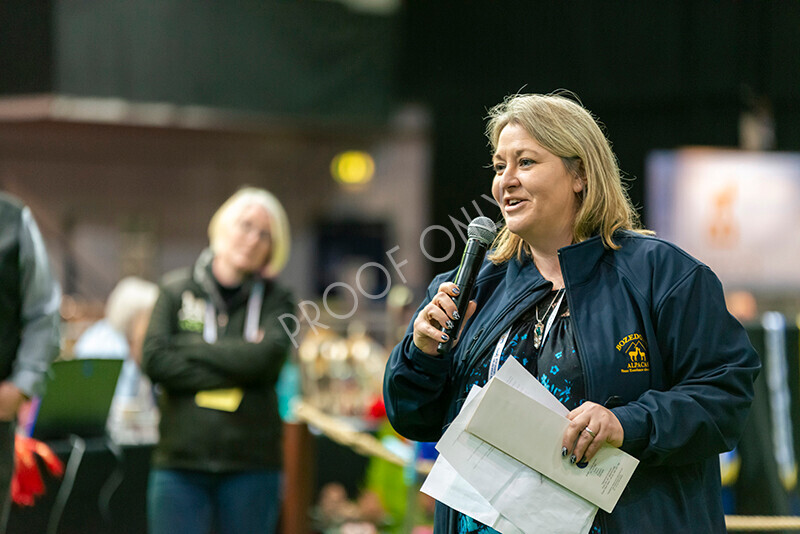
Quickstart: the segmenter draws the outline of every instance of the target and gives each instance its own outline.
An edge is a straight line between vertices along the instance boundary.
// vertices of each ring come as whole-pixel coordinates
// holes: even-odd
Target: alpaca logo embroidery
[[[645,343],[641,335],[637,333],[633,333],[622,339],[616,346],[617,350],[621,352],[624,356],[625,367],[620,369],[621,373],[642,372],[650,370],[646,347]]]
[[[181,330],[187,331],[202,332],[204,324],[205,301],[203,299],[195,298],[193,294],[189,291],[184,291],[182,295],[182,306],[178,313],[178,323]]]

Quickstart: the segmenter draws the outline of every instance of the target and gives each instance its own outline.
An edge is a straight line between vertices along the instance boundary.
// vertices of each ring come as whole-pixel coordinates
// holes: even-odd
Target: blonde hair
[[[140,313],[151,311],[157,299],[159,292],[156,284],[134,276],[128,276],[119,281],[108,296],[105,309],[106,321],[117,331],[123,334],[130,340],[132,323]]]
[[[577,243],[599,234],[607,248],[619,249],[612,236],[616,230],[625,229],[647,234],[654,233],[642,228],[622,182],[616,158],[606,137],[592,114],[579,103],[563,95],[578,98],[567,90],[544,95],[538,94],[511,95],[489,111],[486,134],[495,153],[501,130],[510,124],[520,125],[541,146],[562,159],[567,171],[583,180],[584,188],[578,195],[579,206],[573,226],[573,242]],[[530,253],[528,246],[521,238],[503,227],[494,242],[494,250],[489,257],[496,264]]]
[[[263,189],[252,187],[245,187],[240,189],[224,202],[211,218],[208,228],[209,242],[211,250],[216,253],[219,246],[222,233],[221,228],[230,224],[246,208],[252,205],[258,205],[266,211],[270,224],[270,250],[264,267],[261,274],[266,277],[273,277],[278,275],[285,266],[289,258],[290,246],[290,231],[287,215],[279,200],[271,193]]]

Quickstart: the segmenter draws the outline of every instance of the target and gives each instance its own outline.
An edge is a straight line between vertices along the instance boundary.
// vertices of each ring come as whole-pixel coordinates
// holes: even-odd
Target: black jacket
[[[293,312],[293,300],[288,290],[275,282],[253,278],[246,281],[227,308],[219,293],[210,271],[211,255],[207,252],[201,256],[194,269],[185,269],[168,274],[162,283],[143,346],[143,369],[159,390],[160,438],[152,460],[156,467],[193,469],[209,472],[222,472],[264,468],[281,468],[281,420],[278,412],[275,384],[290,347],[290,339],[279,322],[280,315]],[[233,388],[233,394],[242,393],[241,401],[233,411],[211,408],[198,400],[197,392]],[[260,310],[257,339],[250,341],[244,338],[248,304],[255,283],[264,283],[263,301]],[[207,316],[210,304],[216,322],[215,339],[208,339]]]
[[[668,242],[624,231],[615,236],[621,250],[606,249],[598,236],[558,251],[576,340],[583,368],[587,399],[611,408],[625,430],[622,449],[638,458],[641,462],[611,516],[600,511],[604,534],[628,533],[725,532],[721,498],[718,454],[735,446],[753,397],[753,382],[761,364],[742,327],[726,310],[721,284],[709,268]],[[489,355],[498,337],[552,287],[528,259],[497,265],[486,262],[478,275],[474,297],[479,305],[455,349],[441,359],[422,353],[413,345],[412,326],[388,359],[383,392],[389,417],[397,432],[413,440],[435,441],[459,411],[468,371]],[[450,509],[437,505],[436,533],[448,533]],[[430,286],[423,306],[434,296],[440,283],[454,278],[454,271],[437,277]]]

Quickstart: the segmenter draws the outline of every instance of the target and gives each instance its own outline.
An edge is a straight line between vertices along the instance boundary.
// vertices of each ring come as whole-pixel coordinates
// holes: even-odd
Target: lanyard
[[[253,284],[248,301],[243,336],[246,341],[253,343],[257,341],[261,307],[262,306],[265,288],[263,281],[259,281]],[[203,337],[207,343],[212,344],[216,342],[218,337],[216,309],[209,299],[206,303]]]
[[[508,327],[510,328],[501,336],[496,345],[490,362],[488,379],[491,379],[495,374],[499,367],[499,361],[506,343],[512,327]],[[541,347],[543,348],[549,332],[554,321],[566,292],[563,292],[560,297],[547,322],[541,341]]]

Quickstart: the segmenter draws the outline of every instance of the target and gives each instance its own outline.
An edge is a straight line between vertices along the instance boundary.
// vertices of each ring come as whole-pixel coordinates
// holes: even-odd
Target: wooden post
[[[284,455],[284,497],[280,522],[280,533],[285,534],[311,534],[310,509],[312,505],[314,478],[314,442],[305,423],[284,423],[283,451]]]

